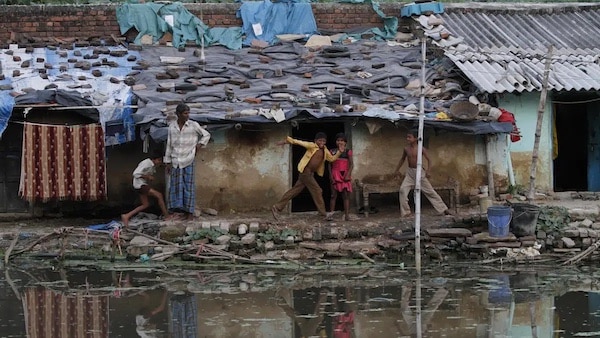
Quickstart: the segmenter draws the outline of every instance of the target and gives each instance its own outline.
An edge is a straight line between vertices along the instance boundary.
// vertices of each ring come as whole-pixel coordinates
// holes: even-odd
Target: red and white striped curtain
[[[26,123],[23,130],[23,143],[22,162],[19,195],[27,201],[74,200],[92,201],[106,199],[107,195],[106,178],[105,148],[103,131],[100,125],[95,124],[71,126],[46,125]]]

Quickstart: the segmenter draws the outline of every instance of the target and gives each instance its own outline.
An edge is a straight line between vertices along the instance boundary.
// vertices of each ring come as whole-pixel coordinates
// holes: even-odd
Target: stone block
[[[260,225],[259,222],[250,222],[249,227],[249,231],[252,233],[257,233],[259,230]]]
[[[238,225],[238,235],[242,236],[248,233],[249,228],[247,227],[249,226],[243,223]]]
[[[154,240],[147,238],[143,236],[136,236],[129,242],[130,246],[141,246],[155,244],[157,243]]]
[[[220,245],[228,245],[231,240],[231,236],[227,235],[221,235],[215,239],[215,244]]]
[[[247,245],[251,245],[255,243],[256,241],[256,234],[252,233],[247,233],[249,234],[244,235],[241,239],[242,244]]]
[[[598,207],[592,207],[588,208],[577,208],[569,209],[568,213],[571,218],[577,220],[584,220],[587,218],[592,219],[596,219],[598,216],[599,212],[600,212]]]
[[[564,245],[564,247],[569,248],[573,248],[575,245],[575,243],[571,238],[567,237],[563,237],[562,236],[561,241]]]
[[[596,238],[600,237],[597,235],[599,234],[597,230],[592,229],[588,229],[588,234],[590,238]]]
[[[216,221],[217,222],[211,222],[210,228],[215,230],[220,229],[220,222]]]
[[[576,229],[569,228],[567,229],[566,229],[562,232],[563,236],[570,237],[572,238],[579,237],[579,229],[575,228]]]
[[[586,228],[579,228],[579,237],[584,238],[590,237],[589,236],[588,229]]]
[[[211,222],[207,221],[203,221],[201,224],[201,228],[204,229],[210,229],[211,227]]]
[[[304,240],[312,240],[313,236],[313,231],[311,230],[309,231],[304,231],[302,234],[303,241]]]
[[[274,250],[275,246],[275,243],[272,241],[266,241],[264,245],[264,249],[268,251],[270,250]]]
[[[592,239],[588,237],[589,238],[583,238],[582,241],[582,247],[585,248],[589,247],[592,243]]]
[[[542,230],[538,230],[536,235],[537,239],[546,239],[547,237],[547,236],[546,232]]]
[[[596,230],[600,230],[600,222],[596,222],[592,224],[591,227],[591,228]]]
[[[221,232],[226,233],[230,233],[231,225],[232,224],[228,221],[221,221],[219,224],[219,225]]]
[[[593,223],[593,221],[587,218],[583,220],[584,221],[579,222],[579,227],[583,227],[590,228]]]

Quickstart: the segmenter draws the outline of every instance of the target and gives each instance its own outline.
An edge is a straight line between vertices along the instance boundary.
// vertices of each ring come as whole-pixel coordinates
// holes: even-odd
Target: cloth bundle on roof
[[[81,200],[90,201],[107,199],[106,183],[105,145],[103,132],[101,126],[95,124],[79,126],[65,126],[30,124],[24,125],[23,140],[22,165],[19,194],[24,199],[30,201],[69,200]]]

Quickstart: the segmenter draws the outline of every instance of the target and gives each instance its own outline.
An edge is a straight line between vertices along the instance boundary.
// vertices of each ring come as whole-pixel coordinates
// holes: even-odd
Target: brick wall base
[[[12,42],[22,43],[26,40],[31,43],[39,42],[54,38],[62,39],[73,38],[79,39],[104,38],[122,35],[116,17],[116,10],[119,5],[106,4],[108,5],[62,5],[0,6],[0,43],[5,44]],[[369,4],[350,4],[328,3],[312,5],[318,29],[323,33],[348,31],[359,28],[383,27],[382,19],[372,9]],[[202,20],[211,27],[229,27],[242,25],[242,20],[236,17],[236,13],[241,4],[237,3],[217,4],[185,4],[187,9],[199,17],[202,5]],[[402,3],[387,3],[380,7],[388,16],[399,16]]]

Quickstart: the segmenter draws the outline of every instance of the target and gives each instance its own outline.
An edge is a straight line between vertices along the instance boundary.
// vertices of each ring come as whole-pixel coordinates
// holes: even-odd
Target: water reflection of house
[[[52,337],[109,337],[109,296],[96,296],[77,293],[73,294],[66,294],[42,287],[25,288],[23,300],[27,337],[35,338]]]

